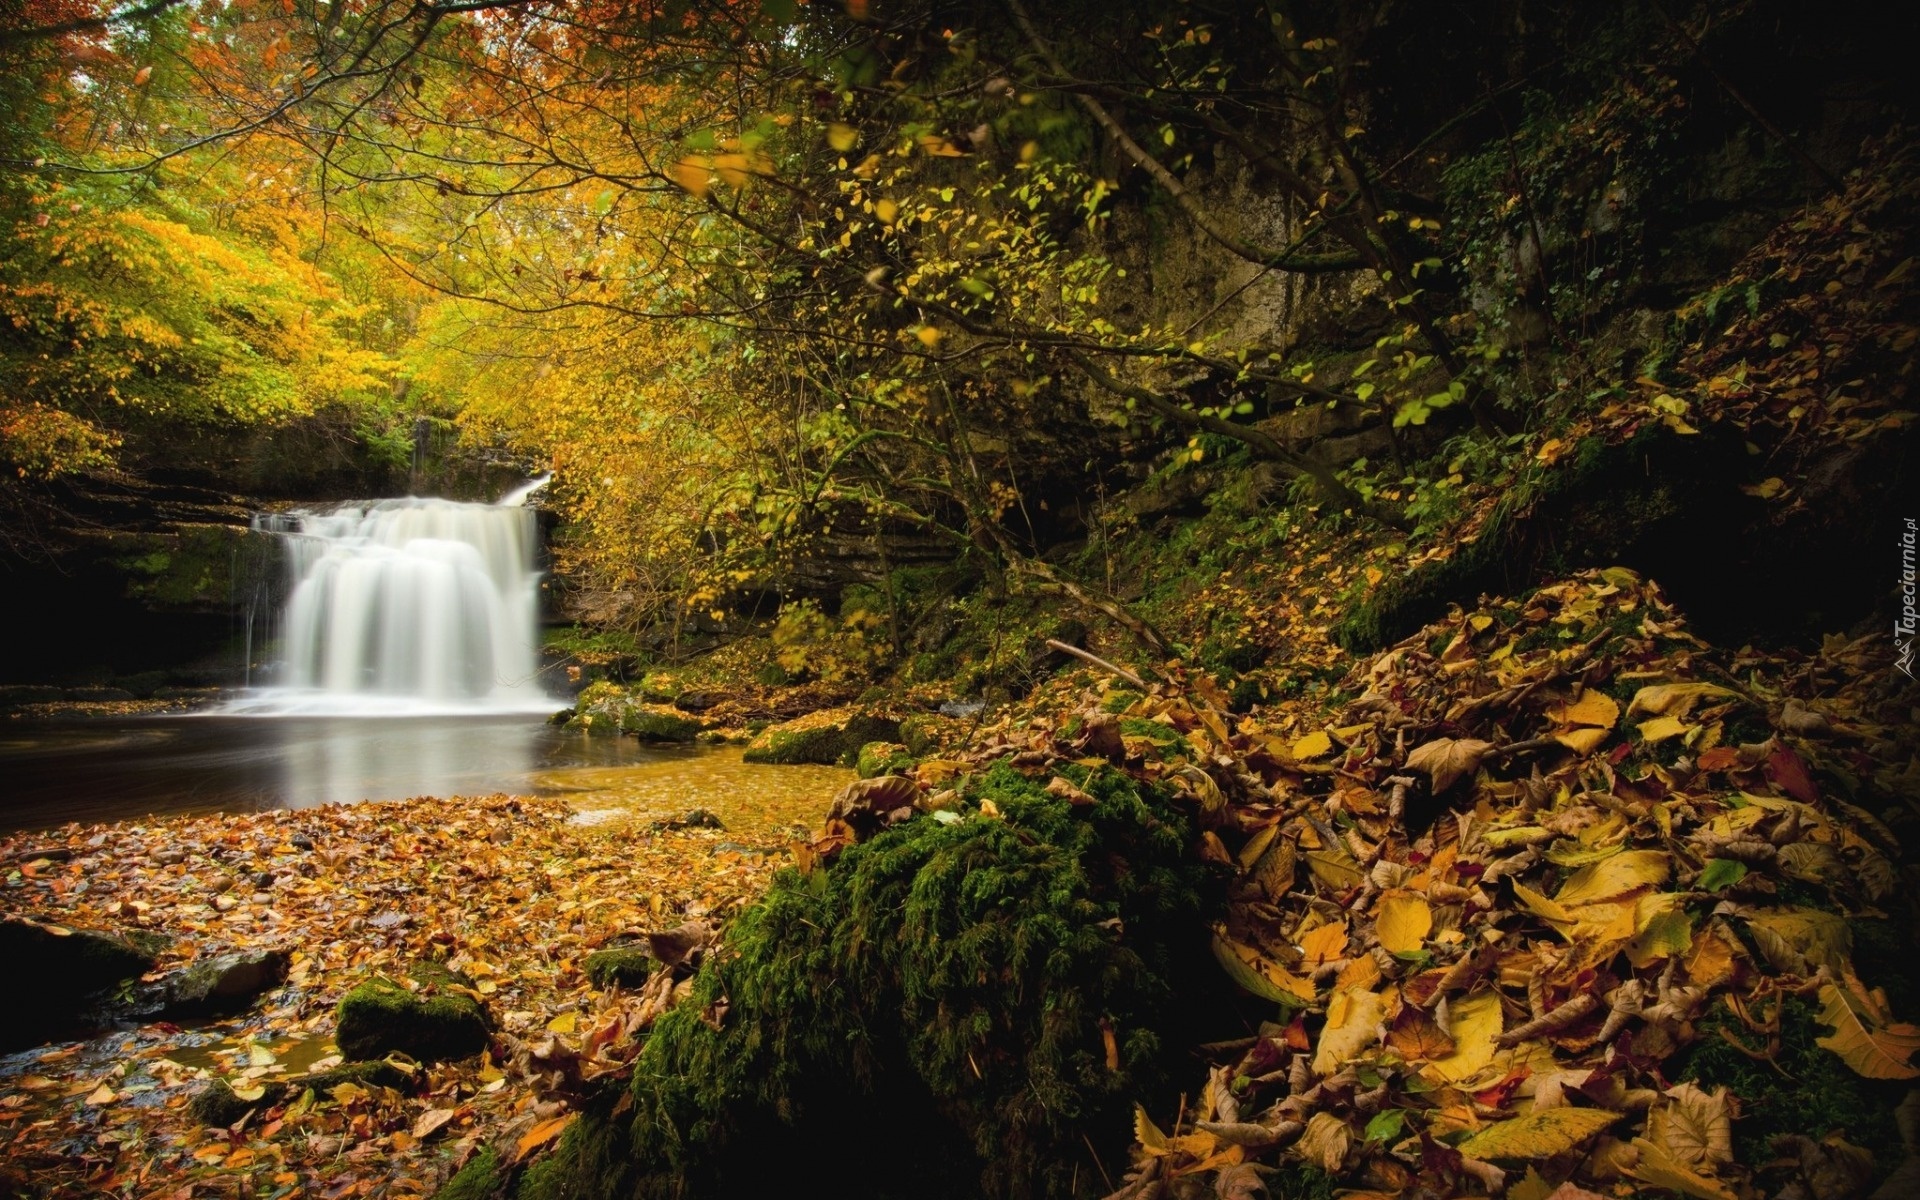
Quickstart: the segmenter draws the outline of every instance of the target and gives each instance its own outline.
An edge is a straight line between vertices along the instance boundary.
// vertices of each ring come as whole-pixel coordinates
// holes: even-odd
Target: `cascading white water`
[[[226,711],[293,715],[374,715],[415,713],[533,711],[553,707],[536,680],[539,572],[534,568],[535,516],[523,500],[545,480],[537,480],[494,505],[416,498],[346,503],[324,511],[304,510],[256,518],[256,527],[279,535],[285,546],[291,588],[278,622],[281,646],[275,686],[253,690]]]

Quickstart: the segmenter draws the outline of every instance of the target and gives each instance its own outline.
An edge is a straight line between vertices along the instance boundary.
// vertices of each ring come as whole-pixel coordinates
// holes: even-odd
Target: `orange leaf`
[[[550,1119],[535,1126],[520,1138],[516,1144],[514,1158],[515,1162],[522,1161],[533,1151],[558,1137],[564,1129],[576,1119],[577,1114],[568,1114],[563,1116]]]

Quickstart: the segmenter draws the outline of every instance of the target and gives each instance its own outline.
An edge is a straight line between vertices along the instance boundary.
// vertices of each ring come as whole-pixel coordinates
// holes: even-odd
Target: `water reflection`
[[[101,822],[153,815],[302,807],[326,803],[501,792],[564,795],[587,820],[674,815],[696,807],[710,808],[743,836],[770,835],[795,823],[813,825],[852,772],[828,767],[773,767],[743,763],[739,747],[649,747],[627,738],[592,737],[547,725],[535,716],[481,718],[284,718],[272,721],[210,717],[103,720],[34,726],[11,725],[0,732],[0,830],[44,828],[70,821]]]

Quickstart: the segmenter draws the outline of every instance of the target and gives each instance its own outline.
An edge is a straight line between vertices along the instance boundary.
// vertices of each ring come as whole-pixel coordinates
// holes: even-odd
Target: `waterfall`
[[[280,649],[271,687],[252,689],[225,711],[269,715],[395,715],[456,712],[542,711],[554,705],[536,683],[539,573],[534,564],[537,534],[534,513],[522,503],[541,480],[492,505],[420,498],[363,501],[256,517],[255,528],[277,535],[285,550],[287,595],[276,621]]]

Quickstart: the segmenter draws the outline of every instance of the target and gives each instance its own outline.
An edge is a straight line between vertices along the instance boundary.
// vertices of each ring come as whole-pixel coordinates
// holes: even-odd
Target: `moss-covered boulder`
[[[397,1051],[423,1063],[462,1058],[477,1053],[488,1044],[492,1025],[485,1010],[471,991],[472,982],[436,964],[422,963],[408,972],[412,987],[378,975],[347,991],[337,1008],[335,1040],[343,1056],[354,1061],[376,1059]]]
[[[917,759],[900,742],[876,741],[867,743],[860,748],[855,765],[860,778],[866,779],[894,773],[902,773],[912,769]]]
[[[658,964],[644,944],[607,946],[589,954],[584,963],[584,970],[595,988],[605,990],[614,986],[633,988],[644,984]]]
[[[378,1087],[406,1090],[413,1086],[420,1074],[417,1067],[406,1067],[386,1060],[344,1064],[265,1086],[259,1096],[248,1100],[237,1093],[226,1080],[216,1078],[205,1083],[189,1101],[188,1114],[203,1125],[226,1127],[232,1125],[252,1109],[296,1100],[309,1089],[319,1095],[348,1082],[366,1088]]]
[[[10,977],[11,1019],[0,1023],[0,1046],[11,1047],[30,1045],[85,1024],[86,1013],[105,993],[151,969],[165,940],[132,937],[17,919],[0,920],[0,965]]]
[[[1086,1190],[1098,1162],[1124,1162],[1133,1100],[1169,1095],[1169,1069],[1184,1065],[1188,1045],[1226,1030],[1202,924],[1205,867],[1184,852],[1191,829],[1177,805],[1112,770],[1071,775],[1097,802],[1075,807],[1002,763],[973,784],[965,818],[944,822],[920,816],[852,848],[809,874],[781,871],[766,898],[730,925],[724,951],[707,957],[687,999],[657,1022],[625,1090],[591,1099],[551,1156],[514,1178],[496,1164],[459,1175],[442,1197],[475,1197],[498,1187],[526,1199],[780,1194],[791,1189],[793,1164],[845,1134],[849,1114],[885,1114],[886,1130],[861,1139],[855,1163],[837,1173],[836,1190],[845,1196],[1065,1196]],[[982,799],[993,799],[998,818],[977,811]]]
[[[708,727],[707,723],[675,709],[653,704],[635,704],[626,707],[619,715],[619,725],[622,732],[646,742],[671,743],[690,743]]]
[[[810,763],[853,766],[862,745],[873,741],[899,741],[901,734],[900,722],[882,715],[845,709],[818,712],[765,729],[749,744],[744,757],[747,762],[778,764]]]

